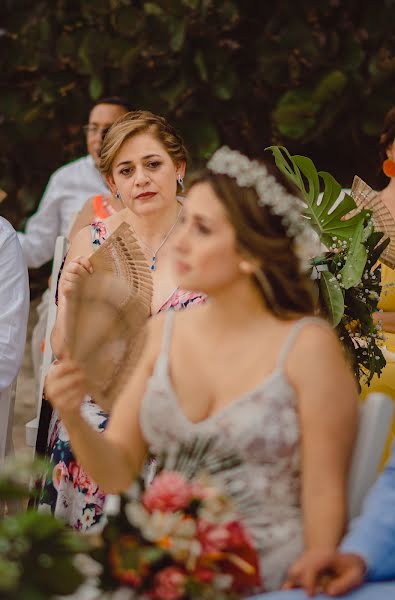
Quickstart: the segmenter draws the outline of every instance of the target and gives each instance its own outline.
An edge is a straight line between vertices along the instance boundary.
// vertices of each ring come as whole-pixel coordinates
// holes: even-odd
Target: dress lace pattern
[[[144,436],[153,454],[163,451],[172,442],[184,441],[197,436],[215,435],[218,439],[236,450],[243,460],[239,476],[246,489],[252,490],[262,501],[262,510],[252,519],[255,541],[261,560],[261,571],[266,591],[278,589],[285,578],[288,567],[303,549],[302,512],[300,502],[301,475],[300,454],[300,432],[295,391],[288,381],[284,366],[289,349],[300,330],[309,323],[320,321],[312,318],[301,319],[294,326],[283,348],[275,370],[265,381],[208,418],[197,423],[191,422],[181,410],[169,376],[168,349],[172,320],[171,312],[166,319],[163,348],[147,388],[141,411],[141,424]]]

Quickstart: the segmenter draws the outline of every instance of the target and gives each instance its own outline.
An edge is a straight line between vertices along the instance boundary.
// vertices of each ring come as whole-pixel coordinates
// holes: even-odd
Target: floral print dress
[[[55,410],[49,425],[47,448],[47,455],[50,460],[51,466],[49,473],[43,485],[38,510],[51,512],[62,519],[73,528],[84,531],[98,523],[103,512],[105,494],[89,476],[77,461],[72,451],[67,431]],[[106,427],[110,415],[101,409],[90,396],[86,396],[83,401],[81,411],[83,416],[96,431],[102,432]],[[160,308],[158,312],[170,310],[181,310],[189,306],[203,302],[205,298],[200,294],[176,289]],[[92,241],[94,248],[99,247],[110,234],[104,222],[99,221],[91,225]]]

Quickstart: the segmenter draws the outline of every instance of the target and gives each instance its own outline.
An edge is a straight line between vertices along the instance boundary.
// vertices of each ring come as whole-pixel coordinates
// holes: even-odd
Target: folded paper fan
[[[126,280],[131,290],[138,294],[144,302],[147,308],[147,316],[150,316],[153,288],[152,275],[143,252],[129,225],[124,221],[100,246],[89,258],[95,272],[106,273],[111,273],[116,277]]]
[[[83,279],[81,284],[68,305],[67,324],[69,331],[69,350],[71,358],[77,361],[85,373],[89,393],[103,409],[109,410],[136,366],[142,350],[145,338],[145,326],[151,310],[152,286],[152,277],[144,256],[128,225],[123,223],[98,249],[90,258],[94,272]]]
[[[384,233],[384,238],[390,238],[390,242],[383,252],[380,257],[380,261],[393,269],[395,268],[395,220],[387,206],[383,201],[380,193],[375,191],[359,177],[355,176],[352,184],[351,195],[359,209],[365,209],[371,211],[373,223],[376,230]]]

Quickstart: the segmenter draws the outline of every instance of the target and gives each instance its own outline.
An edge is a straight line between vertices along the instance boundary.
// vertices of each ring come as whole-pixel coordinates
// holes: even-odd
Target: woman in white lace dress
[[[277,172],[270,176],[268,168],[224,147],[210,159],[208,172],[190,188],[181,221],[173,241],[175,271],[179,286],[206,293],[210,299],[205,305],[151,320],[148,341],[140,363],[116,405],[107,430],[101,435],[91,429],[76,411],[84,394],[84,378],[77,365],[69,362],[53,367],[47,382],[47,393],[66,423],[75,452],[87,470],[106,491],[115,493],[127,489],[143,464],[149,450],[154,453],[166,448],[172,442],[199,436],[215,435],[220,443],[228,444],[243,457],[242,479],[262,502],[253,533],[260,557],[263,591],[278,589],[286,577],[288,567],[303,553],[336,547],[346,523],[346,484],[349,461],[356,430],[358,398],[356,385],[334,333],[325,322],[311,316],[314,310],[309,278],[304,271],[307,235],[298,200]]]

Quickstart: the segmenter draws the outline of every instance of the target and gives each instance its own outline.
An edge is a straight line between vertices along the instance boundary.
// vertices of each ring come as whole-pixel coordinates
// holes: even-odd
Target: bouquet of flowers
[[[107,510],[107,522],[102,535],[102,546],[95,556],[103,566],[100,585],[102,590],[112,590],[125,586],[133,589],[136,596],[156,600],[190,600],[194,599],[221,600],[236,600],[240,595],[258,588],[261,584],[257,554],[244,523],[245,515],[255,513],[256,505],[237,476],[240,462],[233,454],[213,450],[213,441],[195,442],[173,448],[156,460],[157,472],[152,482],[146,486],[143,477],[138,479],[127,494],[120,497],[110,497],[111,510]]]

